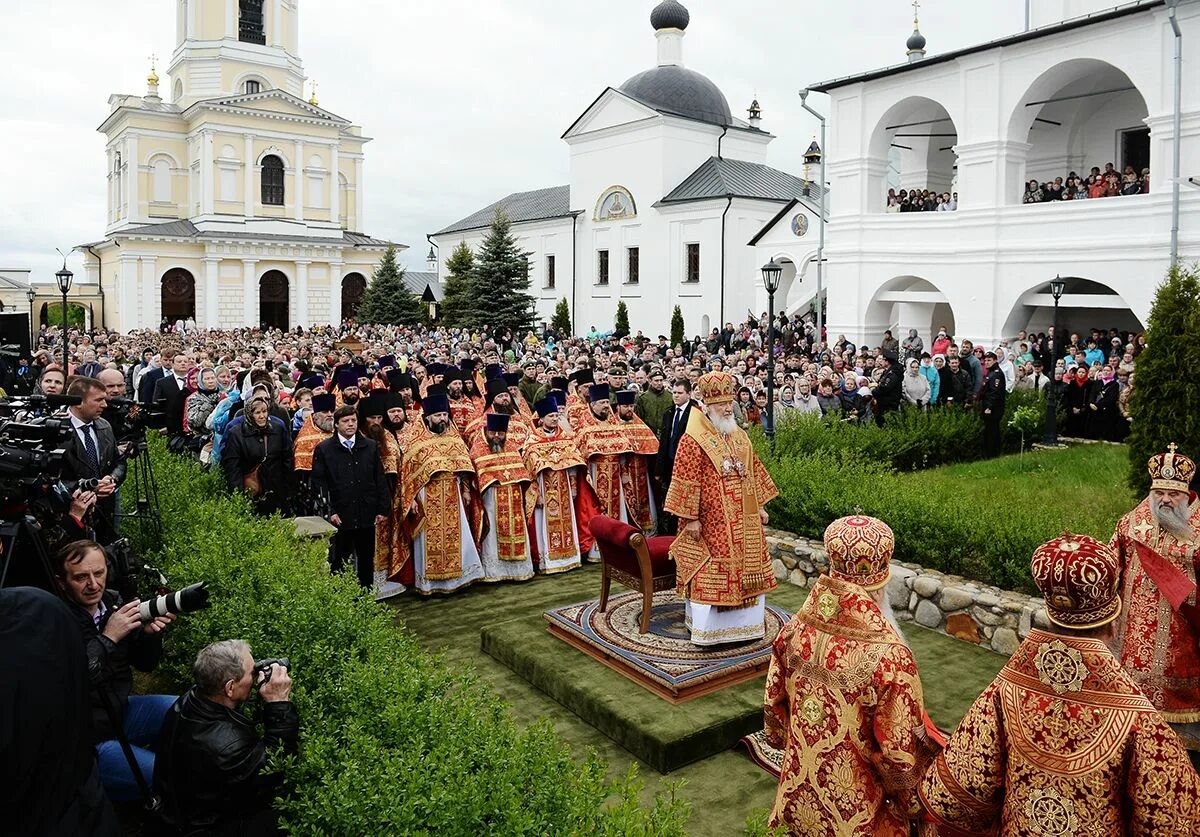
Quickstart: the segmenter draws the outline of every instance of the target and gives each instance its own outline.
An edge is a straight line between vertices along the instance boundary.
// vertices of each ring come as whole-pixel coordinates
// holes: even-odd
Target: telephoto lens
[[[163,595],[145,600],[140,603],[139,614],[141,621],[148,622],[155,618],[169,613],[174,614],[187,613],[207,607],[209,594],[206,588],[206,582],[200,582]]]

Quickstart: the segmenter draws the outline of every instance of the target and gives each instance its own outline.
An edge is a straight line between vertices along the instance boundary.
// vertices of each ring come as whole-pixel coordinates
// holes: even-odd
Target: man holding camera
[[[94,490],[98,497],[93,517],[98,541],[108,544],[116,539],[116,494],[126,474],[126,465],[118,454],[116,441],[112,427],[102,416],[107,406],[107,389],[98,379],[83,377],[72,377],[65,394],[81,398],[81,403],[67,407],[67,415],[73,432],[64,446],[62,480],[72,481],[85,479],[98,481]]]
[[[56,581],[82,632],[87,651],[95,740],[101,780],[108,795],[115,802],[134,801],[140,797],[140,788],[118,740],[123,736],[130,744],[143,779],[149,785],[155,770],[155,754],[149,748],[157,741],[163,718],[175,699],[166,695],[132,696],[132,667],[144,672],[154,671],[161,655],[162,633],[175,617],[169,613],[143,622],[139,613],[140,601],[123,602],[117,592],[107,589],[107,559],[103,548],[95,541],[81,540],[69,544],[57,554]]]
[[[297,747],[299,718],[289,698],[291,683],[285,659],[254,663],[248,643],[241,640],[227,640],[210,644],[198,654],[192,670],[196,685],[176,702],[165,718],[160,743],[156,787],[163,800],[162,817],[167,824],[186,834],[255,835],[276,833],[276,820],[271,804],[282,776],[264,769],[270,753],[279,749],[292,753]],[[261,720],[264,734],[259,738],[255,721],[241,711],[256,685],[263,703]]]

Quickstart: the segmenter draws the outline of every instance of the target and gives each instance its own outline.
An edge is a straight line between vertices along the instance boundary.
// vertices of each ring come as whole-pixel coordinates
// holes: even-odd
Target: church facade
[[[784,265],[783,283],[776,299],[778,307],[797,306],[815,285],[816,216],[820,210],[817,184],[766,165],[767,149],[774,137],[761,127],[761,112],[756,101],[745,120],[734,117],[724,94],[709,78],[683,65],[683,43],[691,15],[680,2],[665,0],[650,15],[657,42],[657,65],[603,91],[562,135],[570,156],[569,184],[509,195],[431,234],[443,282],[446,258],[461,241],[476,252],[499,208],[513,221],[513,234],[528,255],[529,274],[540,320],[549,322],[560,299],[568,300],[576,333],[611,330],[618,303],[626,302],[631,328],[653,334],[666,333],[674,306],[680,306],[688,336],[767,310],[760,267],[772,257]]]
[[[388,242],[363,234],[364,134],[359,126],[319,106],[315,93],[304,99],[305,76],[298,52],[298,0],[175,0],[177,44],[167,69],[170,80],[164,95],[152,68],[144,96],[116,94],[109,98],[110,112],[98,129],[106,137],[107,213],[104,239],[77,247],[84,256],[86,286],[97,285],[103,298],[101,325],[125,331],[192,319],[202,328],[228,328],[263,325],[282,328],[339,322],[351,314]]]

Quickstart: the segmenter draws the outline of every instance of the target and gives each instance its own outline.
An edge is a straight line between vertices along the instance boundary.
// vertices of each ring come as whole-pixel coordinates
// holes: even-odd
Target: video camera
[[[24,503],[47,496],[56,511],[65,512],[70,506],[73,487],[59,481],[66,444],[73,432],[69,418],[48,413],[61,407],[81,404],[79,396],[30,395],[24,397],[0,399],[0,504],[9,505]]]
[[[119,442],[137,439],[144,440],[146,429],[158,430],[166,427],[167,419],[165,412],[154,405],[143,405],[130,398],[107,398],[107,405],[102,415],[114,427],[114,434]]]

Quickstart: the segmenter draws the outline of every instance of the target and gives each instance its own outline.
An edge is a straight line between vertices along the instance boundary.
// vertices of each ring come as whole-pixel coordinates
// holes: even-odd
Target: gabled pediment
[[[274,88],[256,93],[244,94],[201,100],[193,104],[188,110],[200,108],[231,108],[247,112],[265,112],[325,121],[340,125],[348,125],[349,121],[345,119],[282,90]]]
[[[604,129],[633,123],[656,117],[658,112],[614,88],[608,87],[561,136],[564,139]]]

